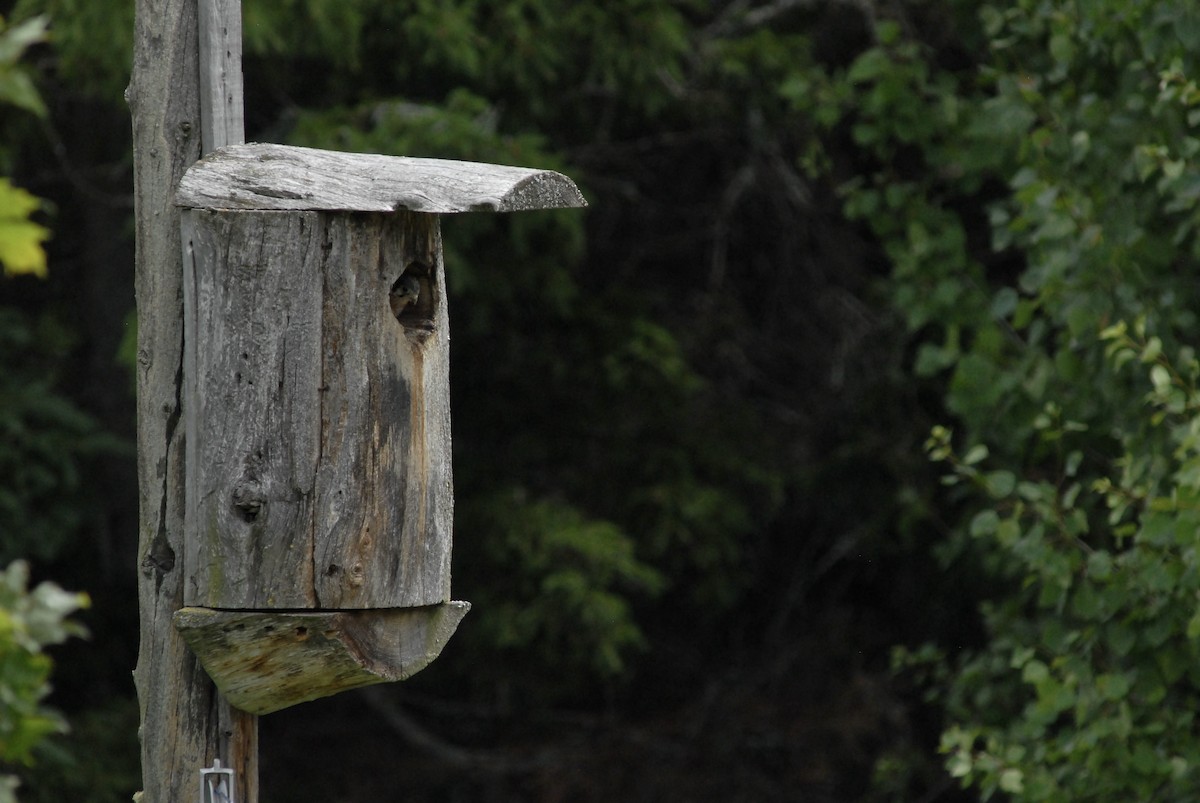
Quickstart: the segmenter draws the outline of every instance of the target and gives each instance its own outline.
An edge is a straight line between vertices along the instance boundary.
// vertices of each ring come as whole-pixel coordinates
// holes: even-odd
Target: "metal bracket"
[[[214,759],[213,767],[200,770],[200,803],[236,803],[234,793],[234,773],[232,769],[222,767],[219,759]]]

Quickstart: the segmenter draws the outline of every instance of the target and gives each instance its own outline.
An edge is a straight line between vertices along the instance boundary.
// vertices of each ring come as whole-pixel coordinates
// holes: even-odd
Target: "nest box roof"
[[[586,206],[586,201],[572,180],[554,171],[461,161],[348,153],[272,144],[251,143],[220,148],[188,168],[180,183],[176,200],[178,206],[205,209],[353,211],[366,212],[391,212],[401,209],[434,214],[480,211],[502,212]]]

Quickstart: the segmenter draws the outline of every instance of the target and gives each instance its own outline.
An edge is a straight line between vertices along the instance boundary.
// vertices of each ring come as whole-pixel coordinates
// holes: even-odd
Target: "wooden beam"
[[[173,626],[172,617],[183,601],[184,432],[181,404],[183,329],[179,215],[173,200],[181,175],[201,155],[197,0],[136,0],[133,76],[126,95],[132,114],[135,179],[136,287],[138,314],[137,387],[137,456],[140,516],[138,593],[140,617],[140,649],[134,677],[140,706],[144,803],[177,803],[196,799],[200,770],[217,758],[237,771],[238,801],[257,803],[256,718],[229,708]]]
[[[587,206],[583,196],[568,177],[553,171],[461,161],[349,153],[271,144],[254,143],[220,149],[190,169],[181,184],[178,199],[180,206],[209,209],[312,210],[373,212],[410,211],[440,214],[479,211],[502,212]]]
[[[241,64],[242,46],[242,23],[241,0],[198,0],[199,56],[199,69],[202,139],[202,150],[204,154],[229,145],[241,144],[245,141],[243,83]]]

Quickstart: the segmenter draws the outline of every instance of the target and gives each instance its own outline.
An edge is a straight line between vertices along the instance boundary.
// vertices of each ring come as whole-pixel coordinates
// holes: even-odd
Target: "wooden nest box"
[[[439,223],[441,214],[475,211],[501,212],[586,205],[574,183],[555,172],[474,163],[342,153],[275,145],[249,144],[221,148],[188,169],[179,186],[184,266],[184,413],[186,430],[185,603],[174,623],[231,705],[258,715],[358,686],[407,678],[435,659],[470,606],[450,599],[452,503],[448,316]]]

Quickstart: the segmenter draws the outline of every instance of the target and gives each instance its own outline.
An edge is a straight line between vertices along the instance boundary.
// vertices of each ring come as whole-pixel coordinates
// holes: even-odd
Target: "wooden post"
[[[205,155],[218,148],[244,142],[244,106],[241,62],[242,48],[242,17],[240,0],[199,0],[199,70],[202,134],[202,151]]]
[[[139,574],[140,646],[135,678],[140,705],[144,803],[179,803],[196,799],[200,770],[218,757],[235,772],[239,803],[257,803],[257,718],[229,706],[220,696],[171,621],[183,602],[183,526],[185,473],[182,392],[183,329],[179,218],[174,195],[183,172],[201,156],[201,126],[198,0],[136,0],[134,69],[126,95],[132,114],[135,176],[136,290],[138,309],[137,432],[140,521],[139,536]],[[240,70],[224,69],[225,85],[235,75],[240,88]],[[228,139],[234,123],[217,125]],[[237,32],[240,40],[240,12],[237,8]]]

